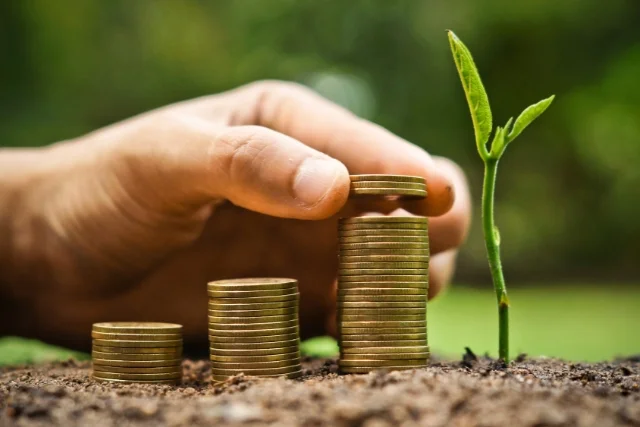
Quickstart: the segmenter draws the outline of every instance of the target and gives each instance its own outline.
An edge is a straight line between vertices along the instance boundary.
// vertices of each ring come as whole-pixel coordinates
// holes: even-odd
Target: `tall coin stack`
[[[301,376],[301,368],[299,346],[298,308],[299,294],[296,280],[281,278],[248,278],[246,279],[224,280],[207,283],[209,300],[208,308],[210,351],[212,377],[213,381],[224,381],[227,377],[238,374],[266,377],[284,376],[294,378]]]
[[[101,381],[118,382],[128,382],[162,384],[176,384],[182,377],[181,361],[183,344],[182,333],[182,326],[177,324],[148,322],[115,322],[111,323],[94,323],[92,329],[93,346],[92,346],[93,378]]]
[[[339,219],[339,232],[338,321],[341,371],[347,373],[365,373],[377,369],[393,369],[398,370],[425,367],[430,354],[427,340],[426,315],[429,257],[428,224],[426,217],[365,216]],[[418,198],[426,198],[426,184],[424,178],[398,175],[351,175],[351,196]]]

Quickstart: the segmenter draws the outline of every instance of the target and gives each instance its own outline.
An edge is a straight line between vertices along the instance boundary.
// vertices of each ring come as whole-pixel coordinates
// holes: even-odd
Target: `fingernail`
[[[300,167],[295,178],[293,186],[294,197],[305,205],[311,206],[315,205],[324,198],[327,194],[334,186],[337,178],[343,166],[337,161],[331,159],[307,158]]]

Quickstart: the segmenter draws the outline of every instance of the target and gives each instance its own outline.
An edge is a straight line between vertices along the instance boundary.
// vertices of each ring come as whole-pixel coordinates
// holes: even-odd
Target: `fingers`
[[[455,271],[455,264],[458,251],[456,250],[450,250],[438,254],[431,257],[430,262],[428,299],[431,299],[436,296],[449,285]]]
[[[226,199],[239,206],[273,216],[302,219],[320,219],[333,215],[343,206],[348,196],[349,184],[348,171],[342,163],[292,138],[264,127],[254,126],[227,127],[215,125],[205,120],[188,116],[171,114],[160,120],[150,117],[133,138],[134,144],[130,141],[123,144],[136,169],[135,174],[129,173],[129,181],[132,175],[136,185],[145,184],[145,195],[153,194],[167,206],[200,206],[219,199]]]
[[[423,150],[394,135],[381,127],[359,118],[342,108],[326,100],[304,87],[288,83],[276,82],[261,82],[236,91],[234,96],[243,101],[236,108],[239,112],[234,115],[234,121],[240,123],[253,123],[265,126],[290,136],[344,163],[351,174],[397,174],[423,176],[427,181],[428,198],[420,202],[410,204],[410,209],[418,214],[433,216],[442,215],[450,209],[455,199],[454,189],[450,177],[442,171],[429,155]],[[245,103],[249,97],[255,100],[250,104]],[[246,107],[254,104],[253,108]]]

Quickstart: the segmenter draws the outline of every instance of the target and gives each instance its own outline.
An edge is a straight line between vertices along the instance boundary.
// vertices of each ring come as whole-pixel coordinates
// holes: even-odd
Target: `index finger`
[[[237,121],[250,121],[288,135],[344,163],[351,174],[394,174],[420,176],[426,178],[428,197],[420,202],[413,202],[406,205],[407,209],[419,215],[438,216],[447,212],[453,204],[455,197],[453,184],[447,173],[439,168],[427,152],[377,125],[359,118],[343,108],[323,98],[314,92],[302,86],[290,83],[276,82],[260,82],[240,89],[237,94],[243,101],[254,98],[255,107],[247,112],[247,103],[237,107],[247,113],[239,112],[235,117]]]

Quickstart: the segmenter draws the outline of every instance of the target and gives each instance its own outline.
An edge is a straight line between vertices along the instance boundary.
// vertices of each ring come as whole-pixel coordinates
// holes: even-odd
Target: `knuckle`
[[[264,135],[264,128],[257,126],[245,126],[241,128],[228,128],[224,130],[219,134],[214,143],[215,147],[210,154],[210,161],[216,164],[226,175],[230,180],[234,180],[259,166],[261,157],[264,152],[270,145],[269,140]]]

